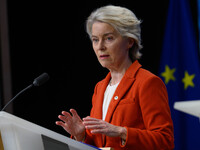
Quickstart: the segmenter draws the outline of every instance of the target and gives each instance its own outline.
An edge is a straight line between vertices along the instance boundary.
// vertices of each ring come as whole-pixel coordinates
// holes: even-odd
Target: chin
[[[110,66],[110,65],[105,64],[101,64],[102,67],[108,69],[109,71],[111,67]]]
[[[100,61],[100,63],[103,68],[107,68],[107,65],[105,63],[101,63]]]
[[[108,68],[106,69],[112,68],[112,66],[111,62],[105,61],[99,61],[99,62],[103,68]]]

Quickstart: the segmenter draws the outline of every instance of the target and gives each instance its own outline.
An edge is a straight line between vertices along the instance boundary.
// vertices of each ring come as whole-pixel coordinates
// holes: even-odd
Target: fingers
[[[95,134],[106,134],[107,132],[107,130],[105,129],[95,129],[90,131],[92,132],[90,133]]]
[[[80,121],[81,119],[78,114],[76,110],[74,109],[70,109],[71,114],[72,112],[73,117],[75,117],[79,119]]]
[[[58,125],[64,127],[66,125],[61,121],[56,121],[56,125]]]
[[[66,118],[70,118],[75,117],[79,119],[80,119],[80,118],[75,109],[70,109],[71,115],[69,112],[63,111],[62,112],[62,116],[63,114]]]
[[[56,121],[56,125],[63,126],[61,127],[66,128],[66,125],[70,123],[68,122],[70,122],[72,118],[71,114],[65,111],[62,111],[61,114],[63,115],[59,115],[58,118],[63,121]]]
[[[60,115],[57,117],[64,122],[67,122],[67,117]]]
[[[118,136],[118,134],[116,132],[115,126],[114,126],[107,122],[103,120],[98,119],[90,117],[85,117],[87,118],[83,118],[83,124],[84,124],[86,129],[90,129],[92,131],[89,131],[93,134],[104,134],[108,136]]]
[[[62,115],[66,117],[67,118],[71,118],[72,117],[70,113],[65,111],[62,111]]]
[[[93,129],[91,130],[98,129],[103,129],[107,127],[104,125],[88,125],[84,127],[87,129]]]
[[[60,125],[64,123],[61,121],[56,121],[56,125],[59,125],[62,126]]]
[[[85,127],[82,122],[82,121],[76,111],[77,110],[71,109],[70,108],[70,112],[63,111],[60,113],[62,114],[57,117],[61,120],[60,121],[56,121],[56,125],[58,125],[62,127],[70,134],[76,137],[78,137],[83,134],[84,131],[85,133]]]
[[[91,116],[88,116],[82,119],[84,120],[82,121],[87,122],[99,122],[104,121],[99,119],[98,119],[90,117]]]
[[[58,125],[62,127],[67,131],[68,131],[68,125],[66,124],[61,121],[56,121],[56,125]]]
[[[89,117],[83,118],[83,124],[87,126],[90,125],[97,125],[105,123],[105,121],[98,119],[94,118],[87,116]]]
[[[78,115],[75,109],[70,109],[70,113],[71,112],[73,116],[78,116]]]
[[[108,125],[107,127],[106,123],[100,123],[102,124],[98,123],[97,124],[89,125],[84,126],[86,127],[84,128],[92,130],[90,132],[93,134],[106,134],[108,131]]]
[[[61,115],[58,116],[58,118],[63,121],[56,121],[56,125],[62,126],[65,130],[69,130],[68,129],[71,125],[71,121],[72,119],[67,118]]]
[[[78,121],[81,122],[79,121],[83,122],[82,121],[78,115],[75,109],[70,109],[71,115],[69,112],[63,111],[60,113],[62,114],[57,117],[61,120],[61,122],[57,122],[56,124],[61,126],[65,126],[65,124],[69,126],[74,123]]]
[[[77,116],[78,116],[75,110],[74,109],[70,109],[70,112],[73,112],[72,113],[72,115],[71,114],[68,112],[64,111],[61,112],[62,115],[60,115],[57,117],[63,121],[63,122],[67,122],[67,121],[72,119],[72,116]]]
[[[104,130],[107,126],[107,123],[104,121],[99,119],[88,117],[84,118],[83,119],[83,124],[84,124],[86,129],[91,129],[92,130],[91,133],[99,133],[103,128]],[[99,128],[100,130],[98,130]]]

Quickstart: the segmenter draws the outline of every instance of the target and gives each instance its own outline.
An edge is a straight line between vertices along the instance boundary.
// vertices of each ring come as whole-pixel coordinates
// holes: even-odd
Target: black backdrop
[[[67,135],[62,128],[55,125],[58,115],[63,110],[68,110],[74,107],[82,118],[90,114],[91,103],[91,99],[94,87],[97,82],[105,77],[108,71],[100,66],[92,49],[90,41],[85,31],[85,20],[94,9],[108,4],[119,5],[129,8],[135,13],[137,17],[143,21],[142,26],[142,43],[144,47],[142,50],[143,55],[140,61],[143,67],[158,75],[160,56],[168,5],[168,0],[157,1],[135,0],[130,1],[110,0],[109,2],[105,0],[96,0],[88,2],[78,1],[64,1],[26,0],[14,1],[8,0],[8,10],[9,28],[12,78],[13,95],[32,83],[33,79],[42,73],[47,72],[50,76],[50,80],[44,85],[40,87],[31,89],[19,97],[14,103],[14,115],[15,115],[62,134]]]

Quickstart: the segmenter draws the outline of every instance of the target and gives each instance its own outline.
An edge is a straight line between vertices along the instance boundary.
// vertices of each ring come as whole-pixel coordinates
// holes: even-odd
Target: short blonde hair
[[[111,25],[113,27],[119,32],[122,37],[127,37],[132,38],[136,41],[135,42],[132,48],[130,48],[129,52],[129,56],[132,61],[137,60],[135,59],[140,59],[141,55],[140,50],[142,48],[141,41],[141,29],[140,27],[141,21],[137,19],[137,18],[133,12],[126,8],[118,6],[108,5],[109,6],[104,6],[97,9],[91,13],[86,22],[86,30],[88,34],[90,37],[91,39],[92,33],[92,27],[93,23],[97,21],[107,23]]]

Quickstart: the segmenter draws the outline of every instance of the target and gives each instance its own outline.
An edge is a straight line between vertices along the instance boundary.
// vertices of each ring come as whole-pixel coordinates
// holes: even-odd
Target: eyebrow
[[[114,35],[114,32],[109,32],[104,34],[103,35],[103,36]],[[98,36],[92,35],[92,37],[96,37]]]

